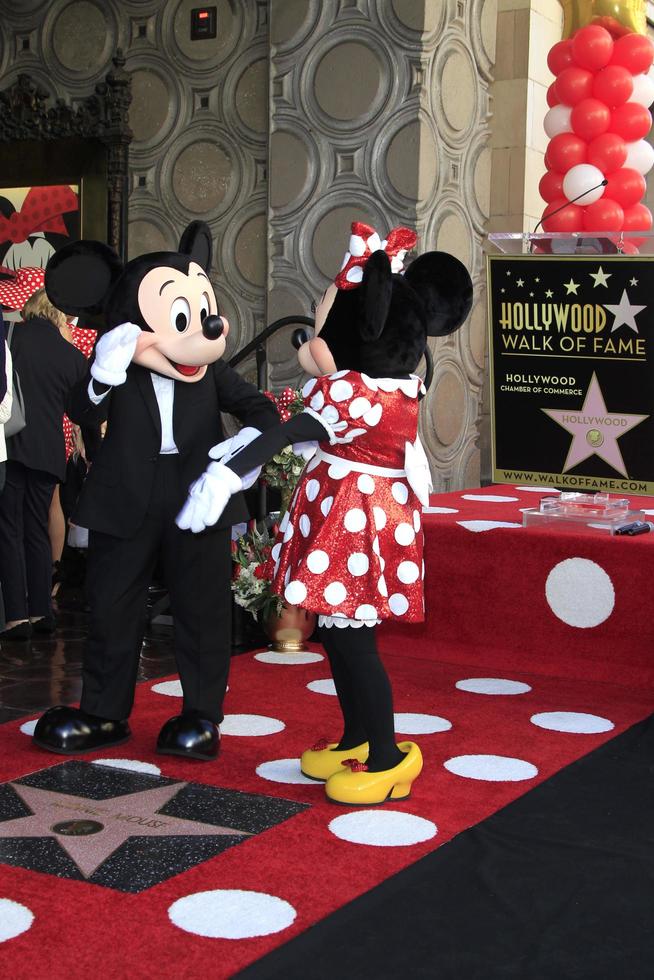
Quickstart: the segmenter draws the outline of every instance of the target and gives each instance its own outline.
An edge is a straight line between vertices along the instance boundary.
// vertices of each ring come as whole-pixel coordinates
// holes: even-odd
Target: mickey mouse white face
[[[315,311],[315,319],[314,336],[299,347],[298,352],[298,361],[305,372],[315,377],[332,374],[336,371],[336,365],[332,354],[326,342],[319,337],[320,332],[324,326],[337,294],[337,286],[332,282],[325,292]]]
[[[138,291],[138,305],[142,315],[152,332],[144,331],[138,341],[133,361],[153,371],[183,382],[197,382],[205,375],[208,365],[218,360],[224,354],[229,326],[227,319],[219,315],[217,302],[210,280],[200,265],[191,260],[187,274],[168,266],[156,267],[148,272],[141,281]]]

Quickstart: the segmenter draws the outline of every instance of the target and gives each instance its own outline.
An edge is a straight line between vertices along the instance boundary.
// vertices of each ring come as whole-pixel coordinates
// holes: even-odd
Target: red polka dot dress
[[[408,482],[404,468],[406,444],[417,440],[420,379],[374,379],[350,370],[308,381],[303,390],[305,409],[325,424],[329,434],[306,467],[288,513],[282,521],[272,555],[275,565],[273,588],[289,605],[299,605],[322,616],[326,625],[346,625],[342,620],[371,625],[386,618],[415,623],[424,619],[423,580],[423,538],[420,502]]]

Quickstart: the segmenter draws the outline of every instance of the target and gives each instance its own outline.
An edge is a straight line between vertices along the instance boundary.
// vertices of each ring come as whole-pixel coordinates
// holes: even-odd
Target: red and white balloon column
[[[652,226],[652,213],[642,202],[646,189],[645,176],[654,165],[654,150],[645,138],[653,125],[649,107],[654,101],[654,44],[645,34],[629,33],[615,39],[608,30],[597,24],[589,24],[576,31],[573,36],[554,45],[548,55],[548,66],[556,78],[546,94],[549,108],[544,121],[545,132],[550,139],[545,155],[546,172],[540,181],[539,190],[547,205],[543,212],[542,227],[545,232],[626,232],[649,231]],[[638,240],[624,241],[624,251],[635,252]]]

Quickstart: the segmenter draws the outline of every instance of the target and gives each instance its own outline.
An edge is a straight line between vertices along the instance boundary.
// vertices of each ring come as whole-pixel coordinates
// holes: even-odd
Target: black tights
[[[343,734],[338,749],[350,749],[368,740],[369,756],[367,762],[370,771],[384,771],[397,765],[403,757],[395,742],[392,691],[386,671],[378,654],[376,642],[376,628],[364,626],[357,628],[349,627],[339,628],[334,626],[330,628],[320,627],[319,636],[328,656],[344,722]]]

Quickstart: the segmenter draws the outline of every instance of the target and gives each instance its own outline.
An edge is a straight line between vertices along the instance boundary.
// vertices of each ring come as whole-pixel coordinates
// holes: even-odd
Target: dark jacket
[[[121,538],[133,537],[143,523],[151,496],[161,444],[161,420],[150,371],[133,363],[128,369],[126,382],[111,389],[98,406],[93,405],[88,396],[89,376],[75,389],[69,415],[79,425],[107,420],[107,431],[80,495],[73,519],[78,525]],[[185,500],[190,484],[202,474],[210,461],[208,454],[210,448],[225,438],[220,413],[232,414],[242,423],[263,430],[279,422],[279,417],[273,403],[225,363],[219,361],[209,366],[201,381],[192,383],[174,381],[173,435],[179,452],[181,478],[179,510]],[[246,520],[249,516],[242,493],[232,498],[215,528],[223,527]]]
[[[63,415],[67,410],[72,390],[86,374],[88,365],[84,355],[65,339],[54,324],[40,316],[15,324],[12,336],[11,349],[14,368],[19,378],[25,405],[26,427],[7,441],[8,458],[29,468],[49,472],[60,481],[64,479],[66,462],[63,428]]]

